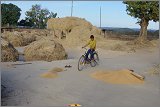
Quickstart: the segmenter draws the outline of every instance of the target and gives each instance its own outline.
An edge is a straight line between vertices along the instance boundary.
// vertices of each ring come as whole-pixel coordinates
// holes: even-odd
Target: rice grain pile
[[[58,76],[56,72],[52,73],[54,72],[47,72],[40,75],[40,76],[44,78],[56,78]]]
[[[60,72],[64,71],[64,69],[57,67],[53,68],[50,72]]]
[[[144,82],[144,81],[137,78],[131,74],[131,71],[127,70],[117,70],[115,71],[98,71],[92,74],[91,73],[91,77],[92,77],[98,80],[103,81],[107,83],[114,84],[143,84]]]
[[[52,70],[42,74],[40,76],[44,78],[56,78],[58,76],[58,72],[60,72],[64,71],[64,69],[57,67],[53,68]]]

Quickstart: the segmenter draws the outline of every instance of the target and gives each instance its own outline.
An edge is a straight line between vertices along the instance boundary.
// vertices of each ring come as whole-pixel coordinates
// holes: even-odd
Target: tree
[[[32,27],[34,25],[30,22],[32,21],[22,19],[22,21],[21,19],[18,23],[18,26],[28,27]]]
[[[25,26],[26,20],[23,19],[18,22],[18,26]]]
[[[11,4],[7,4],[3,3],[2,5],[1,3],[1,8],[2,22],[2,26],[6,26],[8,23],[10,27],[12,25],[13,26],[17,25],[17,23],[20,17],[21,13],[20,14],[21,9],[17,6],[13,4],[9,3]]]
[[[55,18],[57,15],[57,13],[50,12],[49,18]]]
[[[159,21],[159,2],[157,1],[126,1],[122,3],[126,4],[126,8],[127,14],[138,19],[138,22],[137,22],[140,26],[141,27],[139,36],[138,40],[139,42],[143,42],[147,40],[147,26],[149,25],[149,21],[153,21],[155,22]]]
[[[38,28],[45,28],[47,23],[47,20],[50,18],[55,18],[57,15],[57,13],[54,14],[53,12],[49,12],[49,10],[47,9],[42,9],[41,6],[36,4],[37,5],[32,5],[32,8],[28,11],[26,11],[26,20],[29,20],[29,22],[33,23],[33,27]]]

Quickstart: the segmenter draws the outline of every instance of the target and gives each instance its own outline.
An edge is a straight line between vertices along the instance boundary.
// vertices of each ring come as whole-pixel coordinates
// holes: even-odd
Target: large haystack
[[[55,41],[51,39],[43,38],[39,40],[32,43],[26,47],[24,51],[25,59],[26,60],[30,61],[31,60],[43,60],[47,61],[58,60],[66,59],[67,58],[67,54],[66,54],[65,50],[62,45]]]
[[[67,38],[63,40],[65,41],[62,41],[62,43],[66,43],[67,45],[76,46],[80,44],[81,43],[85,43],[89,38],[92,33],[96,38],[96,39],[100,39],[103,37],[100,34],[100,29],[98,29],[98,28],[94,26],[89,22],[84,19],[76,17],[66,17],[64,18],[53,18],[48,20],[47,24],[47,28],[53,31],[53,35],[57,38],[64,39],[62,38]]]
[[[92,28],[92,24],[88,22],[84,19],[76,17],[67,17],[63,18],[53,18],[48,20],[47,25],[47,29],[53,29],[51,30],[55,29],[59,29],[69,32],[71,32],[74,27],[79,26],[87,27],[91,29]]]
[[[1,61],[3,62],[16,61],[18,60],[18,51],[14,48],[12,44],[11,44],[5,40],[1,38]]]
[[[51,30],[43,29],[32,29],[34,30],[30,30],[30,35],[35,36],[37,41],[38,40],[39,40],[44,37],[51,37],[52,36],[52,32],[49,31]]]
[[[22,37],[23,35],[23,40],[26,46],[27,45],[31,43],[36,40],[36,36],[35,35],[31,35],[31,33],[26,32],[28,31],[25,31],[21,32]]]
[[[25,46],[32,42],[36,40],[36,37],[33,35],[29,35],[31,34],[25,31],[21,32],[14,31],[16,32],[6,32],[2,34],[4,38],[8,41],[14,46],[16,47],[21,46]]]

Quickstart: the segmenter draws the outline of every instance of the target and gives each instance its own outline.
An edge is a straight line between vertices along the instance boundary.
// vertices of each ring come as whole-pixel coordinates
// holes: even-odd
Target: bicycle
[[[86,55],[87,51],[86,53],[87,49],[86,48],[82,48],[86,50],[84,54],[79,58],[78,65],[78,69],[79,71],[83,70],[83,68],[86,64],[90,64],[92,66],[90,67],[95,67],[97,64],[98,66],[99,60],[98,52],[96,51],[93,52],[93,59],[89,58],[86,60],[85,59]]]

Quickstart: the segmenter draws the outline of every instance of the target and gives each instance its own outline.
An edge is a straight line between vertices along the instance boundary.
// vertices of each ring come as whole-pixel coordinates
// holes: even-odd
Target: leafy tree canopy
[[[28,11],[26,11],[26,20],[29,20],[29,22],[33,23],[33,27],[38,28],[45,28],[47,23],[47,20],[50,18],[55,18],[57,15],[57,13],[50,12],[48,9],[42,9],[40,5],[36,4],[37,5],[32,5],[32,8]]]
[[[122,3],[126,4],[127,9],[126,10],[128,15],[132,16],[139,19],[145,18],[143,19],[150,21],[148,20],[153,20],[154,22],[159,21],[159,1],[126,1]]]
[[[141,43],[147,40],[147,27],[149,23],[150,20],[151,22],[151,20],[155,22],[159,21],[159,1],[125,1],[122,3],[126,4],[126,8],[127,14],[138,19],[138,22],[137,22],[141,27],[140,33],[139,36],[138,41],[142,42]]]
[[[1,4],[1,10],[2,22],[2,26],[5,26],[9,24],[9,26],[13,26],[17,25],[17,23],[20,17],[21,13],[20,14],[21,9],[17,6],[11,3],[9,4],[2,3],[4,4]]]

